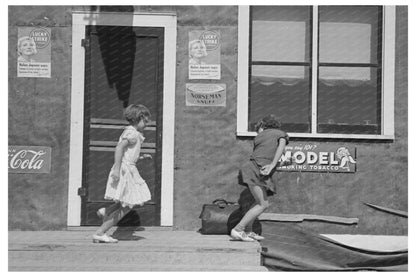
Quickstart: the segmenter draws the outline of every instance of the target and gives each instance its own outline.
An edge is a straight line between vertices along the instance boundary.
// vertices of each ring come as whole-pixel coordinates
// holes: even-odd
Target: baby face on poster
[[[208,55],[207,52],[206,47],[203,41],[198,39],[197,40],[193,40],[189,42],[189,63],[192,64],[204,64],[203,58],[204,58]]]
[[[33,57],[36,53],[37,55],[37,50],[35,41],[31,37],[27,36],[24,36],[18,39],[17,51],[19,56],[17,61],[28,62],[32,62],[34,61]]]

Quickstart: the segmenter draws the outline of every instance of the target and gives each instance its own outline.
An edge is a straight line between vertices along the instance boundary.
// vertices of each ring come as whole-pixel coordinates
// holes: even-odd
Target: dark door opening
[[[83,173],[82,187],[79,194],[82,196],[81,225],[100,225],[101,221],[96,214],[97,209],[108,206],[113,202],[104,200],[104,196],[108,174],[114,162],[114,150],[120,135],[127,124],[123,116],[123,110],[130,104],[143,104],[150,109],[152,116],[152,123],[144,131],[145,140],[141,152],[151,154],[153,160],[139,160],[137,164],[138,170],[148,185],[153,198],[140,207],[136,207],[119,222],[118,226],[160,226],[161,175],[162,131],[163,63],[164,28],[120,26],[86,26],[86,38],[83,42],[85,49],[85,79],[84,122]]]

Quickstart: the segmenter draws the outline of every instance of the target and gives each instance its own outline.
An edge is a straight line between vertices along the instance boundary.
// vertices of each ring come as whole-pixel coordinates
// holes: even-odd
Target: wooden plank
[[[408,218],[408,213],[404,211],[388,208],[372,204],[368,203],[363,203],[375,209],[390,213],[404,217]]]
[[[92,124],[91,123],[90,128],[108,129],[118,129],[123,130],[125,129],[125,125],[106,125],[96,124]],[[156,127],[148,126],[143,130],[148,131],[156,131]]]
[[[89,150],[94,151],[101,151],[114,152],[115,150],[115,148],[113,147],[99,147],[91,146],[90,145]],[[156,150],[154,149],[142,149],[141,148],[140,153],[145,153],[152,154],[156,153]]]
[[[124,125],[124,126],[128,125],[128,122],[126,120],[112,119],[95,118],[91,118],[90,121],[91,124],[105,124],[120,125]],[[156,121],[150,121],[147,125],[147,126],[156,127]]]
[[[357,224],[359,220],[357,219],[359,218],[346,218],[342,217],[328,216],[308,214],[286,214],[268,213],[264,213],[259,216],[259,220],[268,221],[294,222],[301,222],[305,220],[310,220],[323,221],[331,223],[352,224]]]
[[[92,202],[97,203],[109,203],[113,201],[108,200],[95,200]],[[148,201],[146,202],[145,202],[143,206],[150,205],[155,205],[157,204],[153,201]],[[140,207],[142,207],[141,205]]]
[[[90,145],[93,146],[113,146],[115,147],[118,143],[119,142],[113,141],[90,141]],[[156,143],[142,143],[141,149],[142,148],[156,148]]]

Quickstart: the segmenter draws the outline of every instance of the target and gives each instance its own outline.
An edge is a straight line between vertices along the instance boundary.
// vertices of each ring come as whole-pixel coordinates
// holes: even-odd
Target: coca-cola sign
[[[51,165],[51,147],[35,146],[9,146],[8,151],[8,173],[50,173]]]

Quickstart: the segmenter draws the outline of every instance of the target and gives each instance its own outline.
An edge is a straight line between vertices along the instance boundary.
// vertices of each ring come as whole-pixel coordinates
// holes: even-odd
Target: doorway
[[[81,225],[101,225],[101,220],[96,214],[97,209],[109,206],[112,202],[104,199],[105,187],[109,170],[114,162],[114,152],[120,135],[127,124],[123,116],[123,111],[129,104],[142,104],[150,109],[152,121],[144,131],[145,142],[143,143],[141,153],[146,153],[152,156],[152,160],[138,160],[137,167],[141,175],[146,181],[153,198],[142,206],[135,207],[119,222],[119,226],[160,226],[161,148],[163,119],[163,28],[159,28],[123,26],[86,26],[86,34],[83,43],[85,50],[84,133],[84,144],[82,188],[78,191],[82,199],[81,220]]]
[[[122,226],[173,226],[173,190],[174,104],[176,51],[176,16],[169,14],[125,14],[105,13],[93,14],[73,13],[73,43],[71,115],[71,136],[68,206],[68,226],[93,226],[102,223],[95,213],[98,208],[107,206],[112,203],[103,199],[109,170],[114,162],[114,150],[120,135],[127,124],[123,117],[123,110],[130,104],[140,103],[148,107],[152,115],[152,122],[144,131],[145,140],[141,152],[152,155],[152,160],[139,160],[137,164],[138,170],[148,185],[153,198],[143,206],[135,208],[118,224]]]

